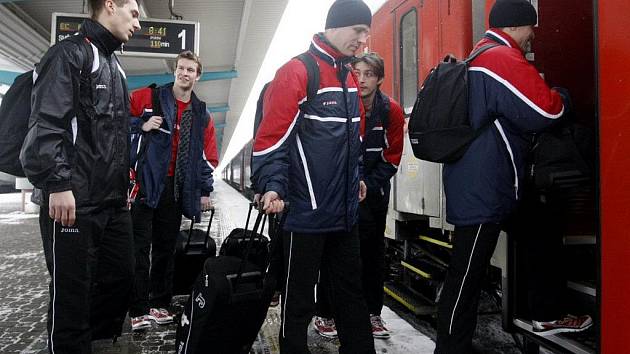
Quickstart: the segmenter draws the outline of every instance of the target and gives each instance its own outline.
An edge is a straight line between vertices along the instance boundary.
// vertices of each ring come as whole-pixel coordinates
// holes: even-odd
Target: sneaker
[[[334,319],[330,319],[322,317],[315,316],[314,325],[315,331],[320,335],[324,337],[333,339],[337,337],[337,332],[335,323]]]
[[[280,292],[275,292],[271,300],[269,307],[275,307],[279,305],[280,299]]]
[[[546,322],[532,321],[533,331],[540,335],[550,335],[565,332],[581,332],[592,326],[593,322],[591,317],[587,315],[579,316],[568,315],[561,319],[553,321]]]
[[[160,325],[172,323],[174,318],[173,314],[172,314],[167,310],[163,308],[151,308],[149,314],[148,316],[147,314],[148,319],[155,321],[156,323]]]
[[[386,339],[390,337],[390,333],[388,329],[384,326],[385,322],[382,319],[380,315],[370,315],[370,319],[372,328],[372,334],[374,338],[382,339]]]
[[[142,315],[144,316],[132,317],[131,320],[131,327],[132,331],[140,331],[151,327],[151,323],[148,317],[148,315]]]

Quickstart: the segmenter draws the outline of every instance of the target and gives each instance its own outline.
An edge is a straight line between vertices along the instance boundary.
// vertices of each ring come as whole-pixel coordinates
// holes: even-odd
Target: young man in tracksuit
[[[320,88],[315,98],[307,103],[307,69],[301,61],[293,59],[279,69],[264,94],[263,117],[254,142],[252,167],[252,182],[262,196],[261,201],[267,213],[277,213],[284,209],[284,200],[290,201],[290,205],[284,226],[284,287],[282,297],[282,325],[280,331],[280,344],[282,353],[309,353],[307,345],[307,329],[313,315],[314,305],[313,291],[320,271],[330,273],[330,291],[341,343],[340,353],[374,353],[374,343],[371,335],[368,312],[362,295],[360,274],[361,270],[357,222],[359,199],[364,199],[366,189],[359,175],[359,160],[361,152],[359,132],[363,113],[357,84],[350,71],[349,61],[360,46],[366,42],[372,15],[366,4],[359,0],[341,0],[334,3],[329,10],[325,32],[314,35],[308,52],[318,63],[320,74]]]
[[[435,353],[471,353],[473,334],[476,326],[478,299],[483,276],[495,247],[502,225],[514,210],[522,195],[522,184],[525,171],[525,159],[533,133],[542,131],[563,115],[565,108],[563,98],[558,91],[549,88],[534,66],[525,59],[524,53],[534,35],[534,26],[537,21],[536,11],[528,0],[498,0],[492,8],[489,19],[490,28],[476,46],[475,50],[489,44],[499,45],[484,52],[469,64],[469,116],[473,128],[479,128],[492,119],[491,124],[472,143],[462,158],[456,162],[444,165],[443,177],[447,206],[447,221],[455,225],[452,256],[439,303],[438,314],[438,333]]]
[[[159,324],[171,323],[174,317],[168,310],[172,296],[174,252],[182,215],[197,222],[201,220],[201,211],[208,211],[212,206],[209,194],[213,191],[213,172],[218,163],[214,124],[204,102],[198,99],[193,90],[202,73],[201,60],[191,51],[184,51],[177,57],[173,83],[162,86],[157,90],[161,109],[153,107],[151,87],[132,92],[130,129],[132,134],[132,159],[136,168],[139,188],[132,205],[132,211],[136,265],[136,274],[132,303],[129,311],[133,330],[140,330],[151,326],[150,319]],[[162,111],[163,117],[153,114]]]
[[[125,42],[140,28],[137,0],[90,0],[91,18],[84,21],[78,34],[85,41],[64,40],[49,49],[33,73],[34,83],[31,100],[30,128],[23,145],[20,158],[25,174],[33,185],[43,190],[44,199],[40,213],[40,226],[47,266],[51,277],[48,316],[48,348],[51,353],[91,353],[91,340],[120,336],[133,281],[133,264],[131,220],[126,204],[129,170],[128,118],[129,104],[125,75],[114,53]],[[90,73],[81,72],[90,67]]]
[[[403,150],[404,122],[403,111],[397,102],[379,90],[384,78],[384,61],[377,53],[369,53],[357,57],[352,64],[354,73],[358,80],[362,102],[366,112],[365,135],[363,146],[364,181],[367,187],[367,198],[359,205],[359,232],[362,267],[362,278],[363,292],[370,315],[373,337],[383,339],[389,337],[389,332],[380,316],[383,305],[384,261],[384,233],[390,193],[390,179],[397,171]],[[314,327],[319,334],[326,337],[335,337],[337,333],[330,307],[329,300],[325,295],[327,291],[327,279],[319,279],[317,300],[319,316],[315,316]]]

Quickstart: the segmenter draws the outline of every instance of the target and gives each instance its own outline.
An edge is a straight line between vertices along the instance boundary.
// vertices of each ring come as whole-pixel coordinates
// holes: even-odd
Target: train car
[[[518,244],[503,233],[493,257],[496,291],[501,296],[504,329],[524,335],[528,352],[535,352],[540,344],[558,351],[585,353],[619,353],[627,351],[623,335],[628,328],[623,319],[627,313],[621,294],[628,289],[628,238],[624,236],[624,227],[628,222],[622,207],[630,200],[624,185],[628,147],[623,137],[628,128],[629,109],[627,75],[622,63],[629,58],[630,38],[619,26],[614,16],[630,10],[630,1],[603,2],[583,0],[578,1],[534,0],[539,16],[535,41],[527,56],[551,86],[565,87],[571,92],[575,115],[571,118],[588,128],[594,138],[589,148],[594,157],[596,176],[590,180],[574,180],[565,195],[567,220],[563,226],[563,249],[560,255],[567,264],[566,301],[577,313],[590,313],[597,324],[590,334],[579,336],[560,335],[543,337],[535,335],[525,317],[523,261]],[[386,66],[386,77],[381,89],[399,101],[407,114],[411,111],[419,85],[432,67],[448,53],[464,59],[487,27],[487,17],[494,0],[457,0],[441,1],[419,0],[389,0],[374,15],[369,49],[383,55]],[[398,278],[385,286],[385,291],[418,314],[434,311],[451,246],[449,242],[453,227],[445,222],[445,202],[441,182],[441,165],[414,159],[406,138],[405,149],[398,173],[394,178],[387,232],[390,238],[388,249],[392,267],[400,263]]]

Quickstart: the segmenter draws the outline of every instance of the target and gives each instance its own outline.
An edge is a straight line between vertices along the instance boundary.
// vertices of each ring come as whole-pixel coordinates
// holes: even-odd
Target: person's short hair
[[[184,50],[186,51],[183,51],[177,56],[176,61],[176,66],[180,59],[186,59],[191,60],[197,63],[197,71],[200,76],[202,72],[202,64],[200,58],[196,54],[189,50]]]
[[[103,9],[105,5],[105,0],[89,0],[89,7],[92,18],[95,18]],[[116,5],[120,7],[121,6],[123,6],[131,0],[113,0]],[[138,4],[140,4],[140,0],[136,0]]]
[[[362,62],[368,65],[372,70],[376,76],[380,79],[384,78],[384,62],[381,56],[375,52],[365,53],[360,55],[353,59],[352,64],[353,67],[358,63]]]

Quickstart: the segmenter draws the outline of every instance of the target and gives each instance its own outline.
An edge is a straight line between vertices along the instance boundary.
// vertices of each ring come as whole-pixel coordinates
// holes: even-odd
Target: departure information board
[[[140,20],[141,30],[135,33],[129,42],[123,45],[120,55],[163,58],[175,58],[182,50],[190,50],[197,54],[199,53],[199,23],[190,21],[154,19],[146,18]],[[56,43],[71,35],[74,35],[79,29],[82,22],[89,16],[86,14],[53,13],[52,18],[51,41],[51,45]]]

